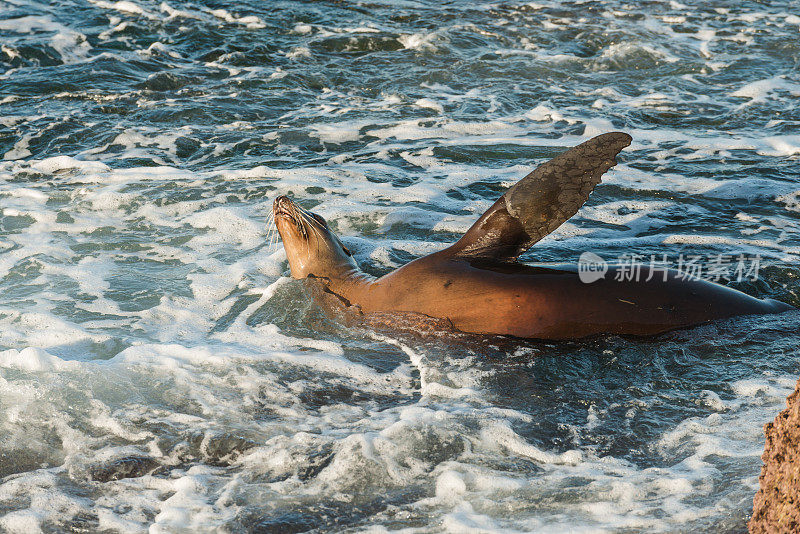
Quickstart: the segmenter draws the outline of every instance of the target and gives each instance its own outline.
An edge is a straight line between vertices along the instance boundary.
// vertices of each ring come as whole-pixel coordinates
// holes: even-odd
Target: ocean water
[[[7,532],[475,532],[743,532],[751,512],[763,445],[762,425],[777,414],[800,373],[800,313],[740,318],[644,339],[609,336],[559,343],[346,328],[325,316],[288,272],[284,252],[265,222],[274,197],[285,193],[327,218],[365,269],[378,275],[454,241],[510,185],[549,157],[598,133],[623,129],[634,138],[582,211],[524,256],[530,262],[575,262],[584,250],[612,258],[624,254],[760,255],[760,278],[730,284],[756,296],[776,298],[800,306],[800,73],[800,16],[793,2],[622,1],[442,2],[395,0],[294,2],[138,0],[0,0],[0,531]]]

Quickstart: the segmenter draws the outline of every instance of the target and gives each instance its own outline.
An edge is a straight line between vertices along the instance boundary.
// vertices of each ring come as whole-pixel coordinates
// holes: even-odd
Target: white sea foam
[[[765,101],[768,96],[775,91],[782,89],[796,88],[797,86],[786,81],[785,76],[780,75],[772,78],[757,81],[749,83],[731,93],[731,96],[750,99],[749,105]]]
[[[55,156],[39,161],[30,162],[31,168],[43,173],[52,174],[60,171],[72,169],[87,173],[98,172],[107,172],[110,170],[108,166],[100,162],[94,161],[81,161],[69,156]]]
[[[82,61],[89,57],[89,53],[92,48],[84,34],[70,30],[68,31],[60,32],[53,36],[50,41],[51,46],[59,53],[64,63],[74,63]]]
[[[647,56],[653,59],[673,63],[677,62],[679,58],[674,56],[663,50],[659,50],[647,45],[631,43],[617,43],[611,45],[604,50],[601,57],[605,59],[612,59],[620,61],[629,61],[633,58],[637,58],[637,56]]]
[[[149,18],[155,18],[156,15],[146,10],[137,3],[127,0],[119,0],[115,2],[104,0],[88,0],[93,4],[101,8],[120,12],[126,14],[143,16]]]
[[[760,149],[759,154],[771,156],[792,156],[800,154],[800,135],[788,135],[786,136],[780,136],[768,137],[764,139],[764,142],[771,147],[771,150]]]
[[[415,101],[415,106],[425,109],[430,109],[435,111],[439,113],[443,113],[443,109],[442,105],[430,99],[426,98],[422,98]]]
[[[0,19],[0,29],[16,33],[31,33],[35,31],[55,32],[72,31],[67,27],[54,21],[49,17],[35,16],[26,16],[10,19]]]
[[[291,59],[310,58],[312,55],[310,50],[308,47],[304,47],[296,47],[286,52],[286,57]]]
[[[167,13],[170,18],[178,18],[199,19],[202,17],[196,12],[185,10],[178,9],[171,6],[165,2],[162,2],[159,6],[162,12]]]
[[[262,19],[255,15],[237,16],[224,9],[219,8],[219,9],[210,10],[209,13],[216,17],[229,23],[240,24],[246,26],[247,28],[254,29],[264,28],[267,26]]]
[[[407,49],[422,50],[435,51],[436,47],[435,43],[438,37],[435,32],[425,33],[424,31],[419,33],[401,35],[397,40]]]
[[[25,158],[31,155],[29,148],[29,145],[32,135],[28,134],[21,136],[11,149],[4,154],[4,160],[16,160]]]
[[[352,141],[357,141],[360,137],[360,128],[371,123],[367,121],[355,121],[355,122],[328,124],[318,124],[314,125],[312,135],[319,138],[321,142],[330,143],[342,143]]]

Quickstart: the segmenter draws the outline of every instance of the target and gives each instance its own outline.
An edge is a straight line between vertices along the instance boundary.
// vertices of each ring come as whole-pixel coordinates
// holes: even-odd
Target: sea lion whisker
[[[279,238],[279,232],[277,227],[277,223],[274,211],[270,212],[270,220],[271,222],[269,238],[269,250],[271,254],[277,249]]]
[[[306,211],[301,208],[299,212],[301,219],[309,225],[314,232],[321,237],[322,237],[317,230],[317,226],[315,223],[315,221],[310,213]]]
[[[292,208],[289,212],[290,217],[298,229],[302,237],[306,240],[308,239],[308,233],[304,223],[303,222],[301,212],[298,210],[296,205],[292,205]]]
[[[312,213],[299,206],[298,212],[303,221],[307,223],[312,232],[318,237],[316,248],[317,252],[319,252],[319,244],[321,240],[329,250],[334,251],[334,249],[323,235],[321,230],[325,230],[324,226],[316,219]]]
[[[309,222],[311,230],[318,236],[317,243],[317,251],[319,251],[319,242],[322,241],[328,249],[333,250],[333,248],[330,244],[327,239],[325,239],[321,232],[322,226],[317,227],[317,225],[311,223],[310,219],[319,224],[315,219],[308,214],[304,214],[303,216],[305,220]]]
[[[273,252],[277,245],[277,229],[273,226],[270,230],[268,238],[268,247],[269,254]]]
[[[320,241],[326,246],[324,247],[334,252],[336,252],[329,241],[318,228],[312,226],[311,229],[318,237],[317,241],[319,245]]]
[[[268,214],[266,223],[268,228],[267,238],[268,252],[272,254],[274,234],[276,233],[276,227],[275,222],[274,213],[271,209]]]
[[[311,212],[305,209],[306,208],[299,207],[302,214],[304,214],[311,225],[324,230],[324,226],[317,218],[317,216]]]
[[[300,217],[314,229],[316,228],[316,224],[314,224],[314,219],[306,212],[301,211],[300,213]]]
[[[319,242],[322,241],[325,243],[326,247],[331,248],[330,246],[319,231],[319,230],[314,227],[315,226],[310,226],[310,227],[312,231],[318,238],[317,240],[316,238],[317,246],[317,250],[319,253]]]

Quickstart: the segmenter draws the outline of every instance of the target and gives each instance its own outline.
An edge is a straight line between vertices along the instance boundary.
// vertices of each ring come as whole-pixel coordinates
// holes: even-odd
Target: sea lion
[[[464,332],[544,339],[567,339],[599,334],[650,335],[737,315],[775,313],[793,309],[782,302],[758,299],[715,283],[686,277],[675,271],[662,269],[651,274],[644,266],[638,280],[615,276],[619,267],[610,267],[604,278],[585,284],[574,266],[536,266],[519,263],[517,257],[576,213],[607,170],[616,164],[616,155],[632,141],[630,136],[619,131],[600,135],[565,152],[535,169],[498,199],[457,242],[443,250],[415,260],[377,279],[362,272],[343,243],[333,234],[323,218],[298,206],[285,195],[274,200],[273,216],[285,248],[292,276],[315,285],[324,299],[366,316],[390,317],[394,314],[429,318]]]

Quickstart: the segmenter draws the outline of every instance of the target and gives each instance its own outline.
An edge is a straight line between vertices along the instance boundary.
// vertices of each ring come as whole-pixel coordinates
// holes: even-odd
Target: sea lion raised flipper
[[[586,201],[603,174],[616,163],[615,157],[624,148],[630,145],[632,139],[628,134],[621,132],[612,132],[597,136],[563,153],[540,166],[508,190],[450,249],[458,257],[490,258],[507,261],[513,261],[532,245],[550,233],[575,214]]]

